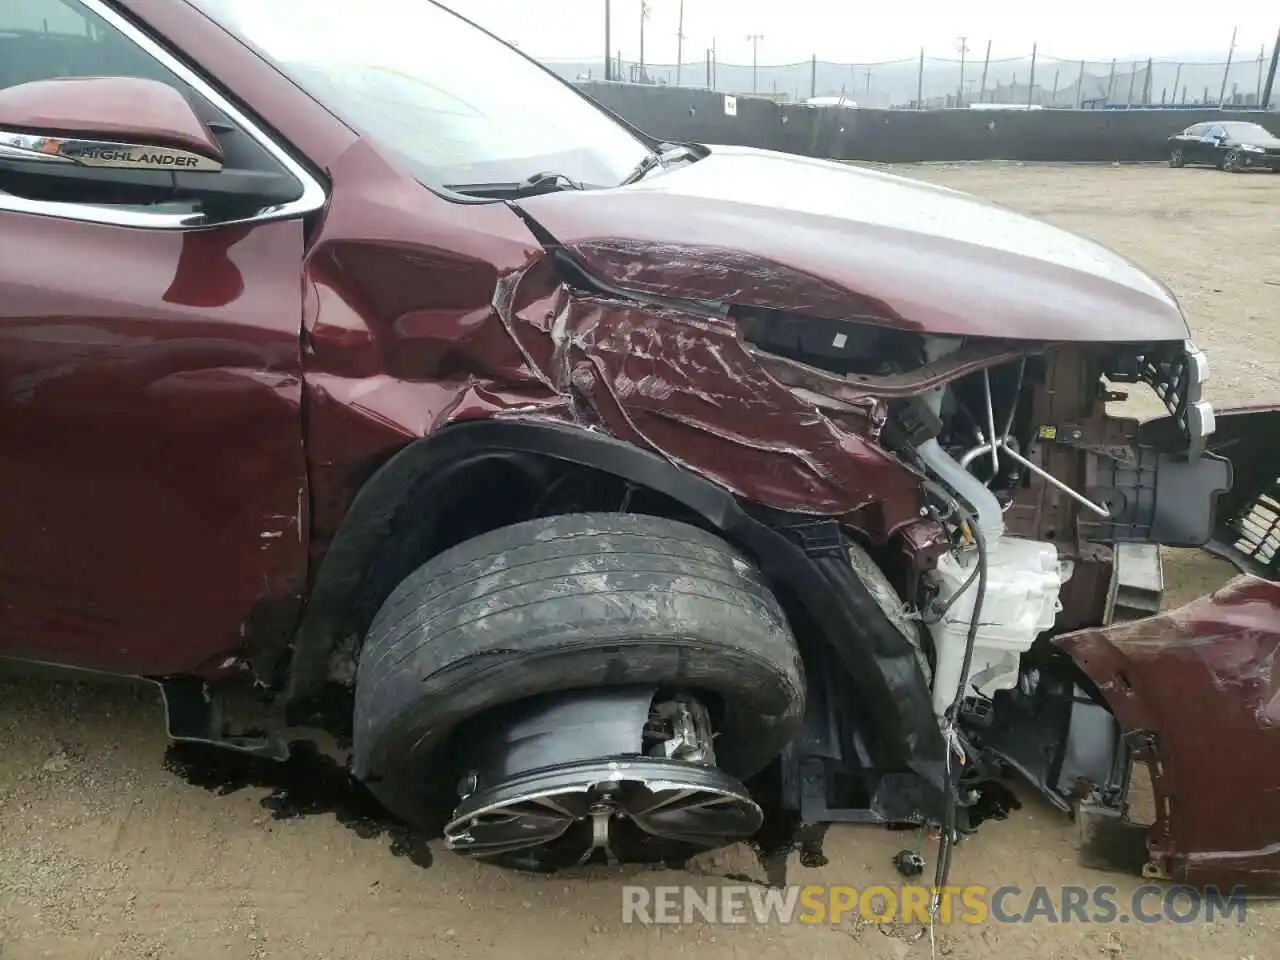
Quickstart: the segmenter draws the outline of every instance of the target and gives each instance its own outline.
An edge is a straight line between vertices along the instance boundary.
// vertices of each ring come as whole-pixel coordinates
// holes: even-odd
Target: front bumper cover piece
[[[1056,640],[1096,686],[1121,725],[1136,758],[1147,765],[1154,793],[1155,821],[1146,832],[1144,875],[1203,887],[1244,885],[1251,893],[1280,889],[1280,583],[1241,575],[1216,592],[1180,608],[1142,620],[1065,635]]]

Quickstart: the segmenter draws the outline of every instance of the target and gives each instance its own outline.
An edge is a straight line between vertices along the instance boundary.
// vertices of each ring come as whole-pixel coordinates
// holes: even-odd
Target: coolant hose
[[[970,505],[976,513],[977,521],[988,543],[992,543],[1000,539],[1004,533],[1003,512],[997,499],[989,488],[961,465],[943,449],[936,439],[930,439],[916,449],[920,459],[946,488],[953,492]]]

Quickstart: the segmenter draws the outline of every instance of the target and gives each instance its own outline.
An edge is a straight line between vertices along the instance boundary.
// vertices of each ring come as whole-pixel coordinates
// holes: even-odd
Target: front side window
[[[650,153],[647,145],[598,107],[524,55],[430,0],[192,0],[194,5],[253,48],[357,132],[398,155],[415,177],[433,187],[521,181],[541,173],[557,173],[586,186],[612,186],[621,182]]]
[[[1224,130],[1233,138],[1244,142],[1259,141],[1265,141],[1272,138],[1270,132],[1259,124],[1243,122],[1235,122],[1222,125]]]
[[[0,89],[25,83],[66,77],[119,76],[158,80],[174,87],[185,95],[190,92],[182,81],[95,14],[74,0],[3,0],[0,4]]]

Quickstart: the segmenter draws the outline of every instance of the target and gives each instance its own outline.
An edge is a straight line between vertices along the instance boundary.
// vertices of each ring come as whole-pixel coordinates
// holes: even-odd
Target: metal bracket
[[[834,520],[815,520],[815,521],[793,524],[782,528],[784,532],[799,544],[806,555],[812,558],[833,557],[846,559],[844,537],[838,522]]]
[[[1112,580],[1105,617],[1105,623],[1127,622],[1153,616],[1159,612],[1165,589],[1160,545],[1134,542],[1115,544]]]

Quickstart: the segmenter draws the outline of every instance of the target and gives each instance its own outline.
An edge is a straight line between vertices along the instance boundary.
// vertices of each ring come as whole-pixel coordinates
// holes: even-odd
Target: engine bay
[[[955,835],[963,835],[1001,806],[991,785],[1010,772],[1029,780],[1057,806],[1075,813],[1084,801],[1121,818],[1126,811],[1131,757],[1117,722],[1080,672],[1053,645],[1054,637],[1153,614],[1160,608],[1160,546],[1202,547],[1214,534],[1219,498],[1232,487],[1232,464],[1205,448],[1215,426],[1212,409],[1201,397],[1208,364],[1191,342],[1081,345],[924,336],[856,321],[836,325],[757,312],[739,318],[740,337],[772,375],[814,401],[827,415],[855,426],[911,468],[921,480],[925,515],[945,533],[930,549],[891,549],[869,542],[848,552],[855,575],[920,654],[934,714],[948,744],[947,781],[955,784]],[[875,822],[922,819],[910,783],[875,769],[854,711],[842,705],[854,692],[826,679],[818,707],[834,716],[827,739],[814,727],[792,758],[792,799],[803,820]],[[1158,442],[1144,434],[1141,421],[1122,408],[1133,390],[1148,390],[1168,415]]]
[[[921,613],[932,641],[934,707],[940,717],[961,692],[985,700],[1018,684],[1021,658],[1040,637],[1109,623],[1114,615],[1116,549],[1125,545],[1201,546],[1212,537],[1218,498],[1231,487],[1231,463],[1203,452],[1201,431],[1213,421],[1207,405],[1198,405],[1205,364],[1190,352],[1180,382],[1161,382],[1175,363],[1157,355],[1049,347],[1039,354],[972,373],[932,391],[889,404],[883,438],[894,451],[920,468],[942,509],[936,517],[949,531],[952,548],[920,576],[910,605]],[[1144,382],[1144,370],[1155,393],[1172,406],[1171,415],[1192,426],[1181,449],[1161,450],[1139,442],[1140,421],[1108,413],[1108,405],[1129,399],[1116,385]],[[960,341],[926,341],[926,361],[933,362],[961,349]]]

